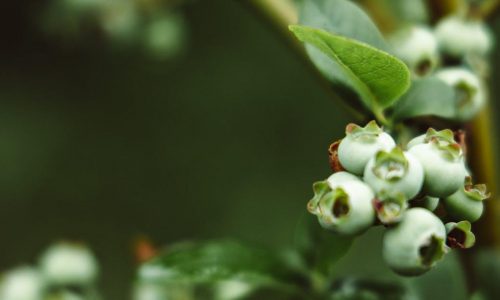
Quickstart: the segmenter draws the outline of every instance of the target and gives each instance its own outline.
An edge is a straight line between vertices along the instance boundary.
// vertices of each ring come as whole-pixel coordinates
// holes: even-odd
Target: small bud
[[[399,222],[402,218],[405,212],[408,207],[408,202],[406,197],[403,193],[397,192],[390,193],[385,191],[378,194],[376,199],[373,200],[374,207],[378,217],[379,221],[383,224],[393,224]]]
[[[427,27],[419,26],[411,26],[399,30],[390,36],[388,40],[392,47],[394,54],[406,63],[413,74],[420,76],[424,76],[432,72],[438,63],[439,58],[438,45],[436,38],[433,34]]]
[[[96,280],[98,273],[98,268],[96,259],[89,249],[83,245],[79,244],[65,243],[56,244],[48,248],[41,258],[40,263],[40,268],[48,283],[56,285],[90,285]]]
[[[480,20],[469,20],[456,16],[451,16],[444,19],[437,24],[435,31],[435,35],[439,45],[440,50],[444,53],[454,57],[462,57],[469,54],[478,55],[485,55],[490,51],[493,45],[492,35],[488,28]]]
[[[392,270],[401,275],[413,276],[422,274],[426,272],[436,264],[443,256],[447,250],[445,243],[446,237],[446,231],[442,222],[434,214],[423,208],[414,208],[407,210],[401,222],[394,227],[387,230],[384,236],[383,243],[383,255],[386,262]]]
[[[331,188],[327,182],[319,182],[314,184],[313,188],[315,192],[315,196],[308,204],[308,208],[309,212],[316,215],[321,226],[325,228],[342,234],[351,235],[359,234],[369,228],[374,223],[375,213],[372,204],[374,194],[368,185],[359,180],[352,180],[343,182]]]
[[[477,221],[481,216],[483,212],[483,200],[489,198],[490,194],[488,193],[484,184],[473,185],[470,177],[467,177],[463,187],[453,194],[443,199],[444,205],[447,212],[454,220],[466,220],[472,222]]]
[[[338,157],[342,166],[348,171],[357,175],[362,175],[365,167],[370,158],[372,158],[378,151],[383,150],[388,151],[397,146],[390,135],[386,133],[377,125],[375,121],[370,121],[364,128],[354,124],[349,124],[346,128],[346,136],[340,143],[338,150]]]
[[[410,199],[416,196],[419,192],[422,186],[424,179],[424,174],[422,166],[418,160],[411,154],[407,152],[403,152],[400,148],[396,147],[389,152],[379,151],[367,164],[364,173],[364,181],[371,186],[375,193],[379,193],[382,191],[392,191],[404,193],[406,199]]]
[[[0,299],[5,300],[43,300],[43,293],[44,285],[43,278],[36,269],[26,266],[19,267],[6,273],[1,279],[0,286]]]
[[[479,77],[467,69],[455,67],[453,68],[448,68],[440,70],[436,73],[436,77],[455,89],[455,100],[456,114],[455,118],[460,121],[465,121],[469,120],[475,116],[485,104],[486,100]]]
[[[461,221],[457,223],[451,222],[446,224],[445,226],[447,233],[447,242],[448,247],[453,248],[465,249],[470,248],[475,244],[475,235],[471,231],[471,226],[470,222],[466,221]]]
[[[430,128],[425,137],[418,137],[408,143],[411,148],[407,151],[414,155],[421,164],[424,170],[424,181],[423,190],[428,195],[432,197],[445,197],[450,195],[457,191],[463,183],[466,173],[464,162],[463,152],[459,144],[455,142],[452,131],[446,130],[438,132]]]

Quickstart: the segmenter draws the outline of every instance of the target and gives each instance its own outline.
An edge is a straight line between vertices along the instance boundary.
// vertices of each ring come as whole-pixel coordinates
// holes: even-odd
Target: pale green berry
[[[372,121],[363,128],[354,124],[349,124],[346,128],[346,136],[340,143],[338,149],[338,156],[340,163],[345,170],[357,175],[362,175],[365,167],[370,158],[372,158],[378,151],[383,150],[388,151],[395,147],[395,143],[392,137],[386,133],[377,125],[375,121]]]
[[[343,183],[351,181],[360,181],[360,178],[350,173],[343,171],[339,172],[337,172],[331,175],[327,180],[328,183],[331,188],[335,188],[342,184]]]
[[[471,230],[471,225],[469,221],[461,221],[457,223],[451,222],[444,224],[447,232],[447,245],[451,248],[458,248],[462,249],[471,248],[475,243],[475,236]]]
[[[454,134],[451,130],[447,129],[439,131],[432,128],[429,128],[426,133],[420,135],[410,140],[407,144],[407,150],[417,145],[431,142],[432,140],[436,140],[443,144],[447,143],[452,144],[456,143],[454,136]]]
[[[408,207],[408,203],[407,198],[403,193],[399,192],[387,192],[385,190],[377,194],[376,198],[373,202],[376,213],[379,220],[382,224],[393,224],[399,222],[402,218],[405,212]]]
[[[407,145],[407,149],[409,149],[417,145],[426,143],[426,134],[422,134],[410,140]]]
[[[347,172],[341,171],[342,172],[337,172],[331,175],[327,180],[315,182],[313,185],[314,197],[308,202],[307,207],[309,212],[316,214],[319,212],[319,202],[324,195],[330,192],[344,183],[352,181],[362,181],[358,177]]]
[[[40,260],[40,268],[43,275],[50,284],[61,285],[89,285],[95,282],[98,274],[98,267],[96,259],[90,250],[85,246],[80,244],[63,242],[51,246],[45,251]]]
[[[407,210],[400,223],[386,231],[383,240],[383,255],[384,259],[391,269],[397,273],[402,275],[413,276],[422,274],[426,272],[436,264],[443,256],[447,250],[445,243],[446,237],[446,232],[445,227],[439,218],[429,211],[423,208],[414,208]]]
[[[470,177],[467,177],[465,185],[453,194],[443,199],[444,206],[451,218],[458,221],[462,220],[466,220],[473,222],[477,221],[482,215],[484,207],[483,200],[489,198],[490,194],[488,193],[484,184],[473,185]]]
[[[456,16],[451,16],[444,19],[437,24],[435,31],[435,35],[441,51],[451,56],[460,57],[470,54],[479,55],[485,55],[490,51],[493,45],[493,40],[491,32],[484,23],[478,20],[471,20]]]
[[[26,266],[22,266],[10,271],[3,275],[0,282],[0,299],[5,300],[42,300],[43,298],[44,283],[43,276],[34,268]]]
[[[445,130],[438,132],[432,129],[429,129],[421,144],[420,142],[421,138],[417,136],[418,142],[414,140],[409,143],[410,147],[408,152],[414,155],[421,164],[424,170],[424,180],[423,191],[428,195],[432,197],[445,197],[450,195],[459,189],[462,185],[466,175],[466,171],[464,161],[463,152],[459,144],[454,141],[453,133],[449,130]]]
[[[427,196],[424,196],[424,197],[412,200],[412,204],[417,207],[422,207],[429,210],[429,211],[433,211],[438,207],[440,200],[439,198]]]
[[[469,120],[475,116],[485,104],[486,100],[484,89],[478,76],[464,68],[454,67],[439,70],[436,74],[436,77],[444,82],[455,90],[455,102],[456,112],[455,119],[461,121],[465,121]]]
[[[316,215],[321,226],[325,228],[341,234],[352,235],[358,234],[366,230],[374,223],[375,213],[372,203],[375,195],[368,185],[359,180],[345,181],[334,188],[330,187],[327,182],[319,182],[314,184],[315,197],[308,203],[308,211]]]
[[[375,193],[379,193],[382,191],[391,191],[403,193],[407,199],[411,199],[417,195],[421,189],[424,179],[424,173],[421,163],[411,154],[407,152],[403,152],[400,148],[396,147],[389,152],[379,151],[367,164],[364,173],[364,181],[371,186]]]
[[[435,68],[438,63],[439,59],[438,43],[433,33],[427,27],[415,25],[417,26],[406,27],[397,31],[389,36],[388,40],[392,47],[394,54],[407,64],[412,73],[418,76],[424,76],[430,73]]]

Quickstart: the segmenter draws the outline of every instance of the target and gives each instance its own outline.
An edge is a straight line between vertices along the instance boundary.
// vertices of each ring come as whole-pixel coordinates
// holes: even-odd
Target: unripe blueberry
[[[464,186],[453,194],[443,199],[444,206],[451,218],[458,221],[463,220],[467,220],[471,222],[477,221],[481,216],[483,212],[483,200],[489,198],[490,194],[488,193],[484,184],[473,185],[470,177],[467,177]]]
[[[394,141],[390,135],[386,133],[377,125],[375,121],[371,121],[363,128],[354,124],[349,124],[346,128],[346,136],[340,143],[338,149],[338,157],[345,170],[357,175],[362,175],[365,167],[370,158],[374,156],[378,151],[383,150],[388,151],[396,145]]]
[[[347,172],[341,171],[342,172],[337,172],[329,176],[328,180],[316,182],[313,185],[314,197],[308,203],[307,207],[309,212],[316,214],[319,212],[319,202],[324,195],[329,192],[338,187],[344,183],[352,181],[361,181],[358,177]]]
[[[459,189],[462,185],[466,175],[466,171],[464,163],[463,152],[459,144],[456,143],[453,137],[453,132],[446,130],[437,132],[430,128],[424,139],[424,143],[417,143],[413,140],[408,144],[413,144],[408,151],[416,157],[420,162],[424,170],[424,180],[423,191],[428,195],[432,197],[445,197],[450,195]]]
[[[339,172],[337,172],[329,176],[327,180],[329,186],[333,189],[346,182],[353,181],[360,181],[360,178],[350,173],[343,171]]]
[[[373,202],[377,216],[379,220],[382,224],[393,224],[399,222],[402,218],[405,212],[408,207],[408,203],[407,198],[403,193],[399,192],[388,192],[384,190],[382,192],[378,193],[376,199],[373,200]]]
[[[388,40],[392,47],[394,54],[406,63],[413,74],[420,76],[424,76],[430,73],[435,68],[438,63],[439,58],[438,45],[437,41],[434,35],[427,27],[421,26],[411,26],[399,30],[390,36]]]
[[[446,232],[445,227],[439,218],[435,216],[432,212],[422,208],[413,208],[407,210],[400,223],[386,231],[383,241],[383,256],[386,262],[392,270],[399,274],[411,276],[424,273],[434,266],[436,262],[440,260],[446,252],[447,248],[445,244],[446,236]]]
[[[91,251],[83,245],[64,242],[66,243],[62,243],[56,244],[48,248],[41,258],[40,263],[40,268],[48,283],[56,285],[90,285],[96,280],[98,273],[97,261]]]
[[[409,149],[417,145],[421,144],[428,143],[432,140],[437,140],[444,144],[445,143],[451,143],[449,144],[456,143],[456,142],[454,138],[454,133],[450,130],[449,129],[438,131],[432,128],[429,128],[426,133],[423,134],[416,137],[409,141],[407,145],[407,149]]]
[[[436,77],[444,82],[455,90],[455,100],[456,114],[455,118],[460,121],[467,121],[474,117],[484,105],[486,100],[484,92],[479,77],[467,69],[458,67],[451,68],[442,69],[436,73]]]
[[[488,28],[480,20],[469,20],[456,16],[451,16],[444,19],[437,24],[435,31],[435,35],[439,45],[440,50],[444,53],[456,57],[461,57],[468,54],[484,55],[492,48],[493,42],[492,35]]]
[[[427,209],[430,211],[434,211],[437,207],[439,204],[440,199],[435,197],[425,196],[424,197],[415,199],[411,201],[413,206],[420,207]]]
[[[344,182],[332,189],[327,182],[323,182],[315,183],[313,187],[315,192],[315,196],[308,204],[308,211],[316,215],[321,226],[325,228],[342,234],[351,235],[359,234],[369,228],[374,223],[375,213],[372,204],[374,194],[368,185],[359,180],[353,180]]]
[[[31,267],[23,266],[8,272],[2,277],[0,284],[0,299],[5,300],[43,300],[43,295],[44,283],[43,278],[37,270]]]
[[[469,221],[461,221],[457,223],[451,222],[444,224],[447,232],[447,245],[451,248],[457,248],[464,249],[472,247],[475,243],[475,236],[471,230],[471,225]]]
[[[382,191],[393,191],[403,193],[407,199],[411,199],[417,195],[421,189],[424,179],[424,174],[423,169],[419,161],[411,154],[407,152],[403,152],[400,148],[396,147],[389,152],[383,151],[379,151],[375,156],[370,159],[365,168],[364,175],[364,181],[371,186],[375,193],[379,193]]]

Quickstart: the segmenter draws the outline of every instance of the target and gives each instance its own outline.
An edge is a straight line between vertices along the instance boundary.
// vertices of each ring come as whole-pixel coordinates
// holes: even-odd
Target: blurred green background
[[[186,51],[175,60],[159,61],[134,52],[112,49],[90,36],[76,46],[68,46],[41,33],[37,18],[45,2],[40,1],[9,1],[0,12],[1,45],[0,50],[0,186],[2,202],[0,208],[2,247],[0,261],[1,271],[24,262],[35,262],[38,253],[52,242],[62,239],[74,239],[87,242],[98,255],[102,271],[100,284],[107,299],[126,299],[134,276],[133,239],[143,233],[162,246],[182,239],[201,239],[232,237],[271,246],[283,246],[291,243],[295,227],[312,193],[310,184],[329,175],[326,150],[329,143],[343,134],[345,124],[352,121],[349,115],[326,95],[307,67],[265,23],[238,1],[210,0],[188,5],[185,10],[189,34]],[[365,270],[374,256],[369,256],[351,268]],[[497,84],[499,73],[495,63],[492,79]],[[500,54],[494,52],[494,61],[498,63]]]

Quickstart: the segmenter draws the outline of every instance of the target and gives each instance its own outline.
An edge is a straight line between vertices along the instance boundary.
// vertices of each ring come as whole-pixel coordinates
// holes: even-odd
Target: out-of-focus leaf
[[[252,294],[252,292],[267,289],[293,293],[294,287],[286,283],[287,268],[279,257],[272,252],[260,248],[252,247],[231,241],[214,241],[202,243],[187,243],[175,245],[144,264],[139,269],[137,291],[149,289],[160,295],[180,294],[185,295],[201,295],[207,299],[240,299]],[[135,298],[141,300],[140,296]]]
[[[449,299],[464,300],[468,299],[468,294],[466,288],[466,284],[463,267],[460,262],[458,257],[458,253],[456,251],[449,253],[433,268],[428,272],[418,277],[410,278],[402,278],[402,280],[410,285],[420,299]]]
[[[437,78],[433,77],[427,77],[427,78],[415,80],[407,93],[398,101],[394,107],[393,118],[399,120],[422,116],[436,116],[444,118],[452,118],[456,115],[455,92],[453,88]]]
[[[373,47],[369,45],[343,36],[335,35],[323,30],[299,25],[293,25],[289,27],[299,40],[314,46],[325,54],[333,61],[341,67],[335,70],[331,70],[334,76],[342,74],[342,81],[356,91],[360,96],[365,105],[375,111],[391,106],[410,86],[410,73],[406,65],[394,56]]]
[[[404,300],[417,299],[415,295],[406,287],[401,283],[389,281],[383,281],[376,279],[361,279],[349,278],[336,281],[332,288],[332,292],[329,299],[334,300]]]
[[[296,233],[295,246],[304,261],[304,264],[308,270],[314,270],[326,277],[330,277],[336,262],[347,253],[353,241],[353,237],[342,236],[326,230],[321,227],[315,217],[307,213],[300,221]]]
[[[492,250],[484,250],[477,253],[475,259],[475,273],[479,288],[483,297],[478,299],[500,299],[500,287],[499,283],[500,275],[500,252],[490,249]]]

